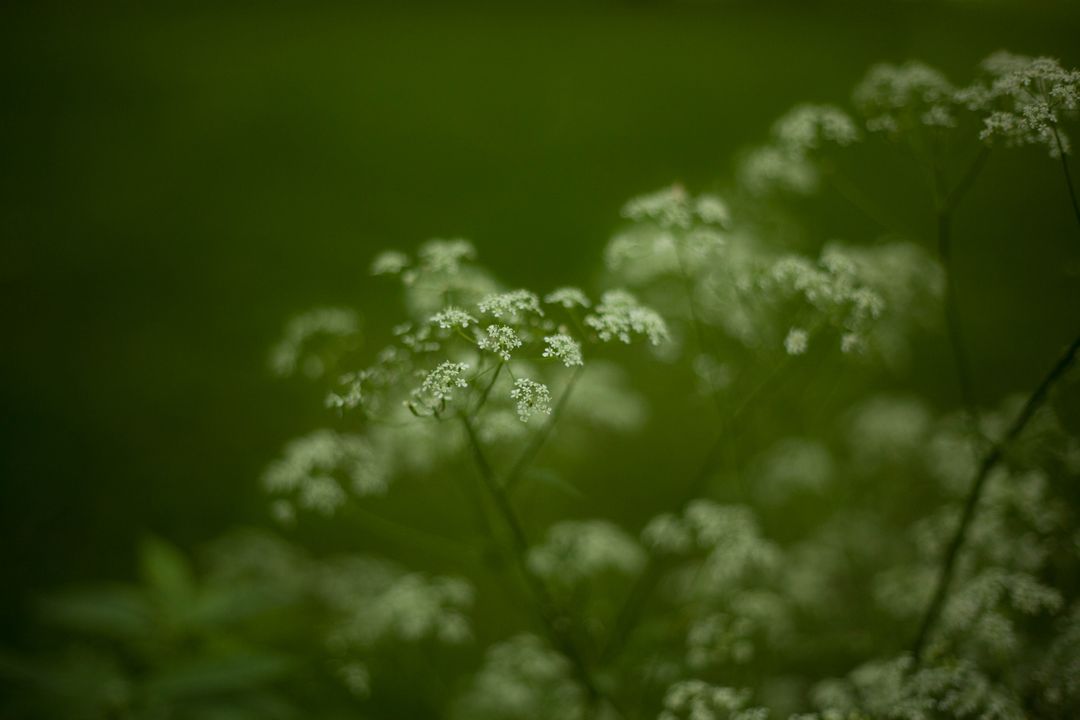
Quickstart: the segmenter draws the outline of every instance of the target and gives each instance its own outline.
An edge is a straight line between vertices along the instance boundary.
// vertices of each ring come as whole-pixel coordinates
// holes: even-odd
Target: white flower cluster
[[[917,127],[938,128],[953,128],[957,123],[956,111],[959,105],[955,88],[941,72],[921,62],[911,61],[899,65],[881,64],[872,67],[853,92],[854,104],[866,121],[867,130],[881,132],[894,136]]]
[[[986,113],[981,139],[991,142],[1001,142],[1007,146],[1030,145],[1044,145],[1054,157],[1062,150],[1068,152],[1067,140],[1059,128],[1063,119],[1075,116],[1080,106],[1080,70],[1063,68],[1057,60],[1044,57],[1032,58],[999,51],[982,62],[982,69],[990,79],[988,83],[977,82],[959,93],[960,98],[970,109]]]
[[[477,340],[477,346],[481,349],[497,355],[505,361],[511,360],[511,353],[522,346],[523,342],[513,328],[505,325],[489,325],[486,330],[485,334],[479,336]]]
[[[556,358],[567,367],[583,366],[581,344],[568,335],[562,333],[552,336],[546,336],[544,340],[547,346],[542,353],[543,358]]]
[[[905,656],[893,660],[870,662],[858,668],[844,681],[826,681],[819,684],[813,692],[815,704],[823,708],[826,717],[830,714],[841,717],[854,715],[897,720],[907,720],[911,718],[944,717],[959,720],[1022,720],[1027,717],[1020,700],[1007,688],[995,684],[971,664],[964,661],[949,664],[915,667],[910,657]]]
[[[712,685],[700,680],[687,680],[673,684],[667,691],[664,698],[664,708],[657,720],[766,720],[769,714],[767,709],[759,707],[747,707],[750,697],[750,691]]]
[[[646,561],[644,552],[634,539],[612,523],[600,520],[559,522],[550,528],[544,542],[530,550],[528,560],[530,568],[539,576],[559,585],[573,586],[603,573],[612,572],[632,575],[638,572]]]
[[[344,341],[357,335],[360,329],[360,323],[357,314],[349,309],[328,307],[315,309],[292,318],[286,325],[283,337],[271,350],[269,363],[272,371],[279,376],[288,377],[300,370],[307,376],[313,378],[321,377],[325,370],[325,358],[310,346],[320,337]]]
[[[480,301],[477,307],[480,312],[498,318],[505,318],[515,321],[525,314],[540,316],[544,314],[537,295],[527,290],[517,290],[509,292],[489,295]]]
[[[731,225],[731,214],[725,201],[714,195],[691,196],[678,185],[633,200],[625,206],[622,214],[634,223],[610,241],[605,251],[605,263],[624,283],[639,284],[670,275],[692,275],[703,267],[719,260],[719,253],[724,246],[725,231]]]
[[[476,324],[477,320],[471,315],[462,309],[453,307],[447,307],[431,317],[429,322],[437,325],[443,329],[453,329],[458,328],[465,329],[472,325]]]
[[[565,309],[570,310],[576,307],[587,308],[591,306],[591,303],[583,291],[578,288],[570,287],[562,287],[555,290],[545,296],[544,303],[559,305]]]
[[[510,393],[510,398],[516,401],[516,407],[519,418],[522,422],[527,422],[533,416],[537,414],[548,414],[552,413],[550,391],[545,384],[526,378],[519,378],[514,381],[513,388]]]
[[[465,374],[469,368],[468,364],[444,361],[425,376],[420,386],[413,391],[409,406],[416,414],[432,414],[441,410],[448,401],[452,400],[456,389],[469,387]]]
[[[339,654],[372,651],[380,644],[393,642],[416,643],[428,640],[453,645],[471,641],[472,632],[468,614],[473,604],[474,590],[468,582],[460,578],[409,573],[390,563],[366,557],[346,557],[325,563],[317,572],[313,590],[327,607],[328,644]]]
[[[330,430],[319,430],[289,442],[285,447],[283,456],[269,465],[263,477],[264,486],[269,492],[279,495],[295,495],[295,501],[301,508],[330,514],[345,503],[346,493],[339,478],[345,481],[351,491],[359,497],[386,493],[389,481],[389,470],[385,458],[369,441],[360,436],[340,434]],[[287,519],[290,508],[279,503],[277,512]]]
[[[804,104],[795,107],[775,123],[772,130],[773,142],[749,152],[741,163],[738,174],[745,187],[756,195],[763,195],[774,190],[781,190],[806,195],[818,190],[821,172],[813,154],[827,146],[845,147],[860,141],[860,134],[853,120],[839,108],[827,105]]]
[[[641,533],[644,545],[657,554],[681,554],[697,551],[706,552],[695,591],[706,593],[721,592],[733,586],[734,582],[750,570],[774,567],[780,558],[778,548],[762,536],[755,516],[748,507],[733,505],[723,505],[707,500],[693,500],[681,515],[663,514],[650,521]]]
[[[585,691],[572,679],[570,663],[563,655],[550,648],[544,641],[534,635],[522,634],[491,647],[486,654],[483,666],[476,675],[470,688],[458,702],[453,717],[457,720],[501,720],[509,717],[518,720],[547,720],[554,717],[563,720],[585,720],[587,707]]]
[[[664,229],[688,229],[697,223],[726,227],[730,221],[730,213],[726,204],[719,197],[712,195],[691,196],[680,185],[674,185],[656,192],[634,198],[623,207],[622,213],[624,217],[637,222],[651,222]]]
[[[667,325],[657,312],[639,303],[633,295],[625,291],[613,290],[604,293],[594,312],[585,318],[585,323],[596,331],[604,342],[617,339],[625,343],[630,343],[633,335],[646,336],[652,345],[658,345],[669,340]]]
[[[841,348],[845,353],[861,349],[872,322],[880,318],[885,309],[885,299],[880,293],[860,282],[858,265],[840,248],[830,247],[825,249],[817,265],[801,256],[790,255],[777,260],[759,280],[758,285],[762,291],[780,300],[799,299],[815,310],[819,318],[839,328],[841,332]],[[807,351],[810,335],[806,329],[791,328],[784,342],[786,353],[800,356]]]

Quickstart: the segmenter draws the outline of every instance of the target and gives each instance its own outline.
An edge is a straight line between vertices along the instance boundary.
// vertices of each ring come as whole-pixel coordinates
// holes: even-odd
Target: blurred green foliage
[[[283,673],[287,660],[256,649],[273,617],[252,598],[265,590],[208,583],[188,567],[187,553],[236,524],[265,524],[266,501],[255,480],[285,439],[321,424],[325,410],[307,388],[272,384],[265,369],[267,350],[288,315],[312,305],[343,304],[366,309],[365,332],[381,334],[392,319],[377,312],[392,298],[365,273],[376,248],[410,248],[430,236],[469,236],[488,265],[507,281],[541,287],[590,280],[626,197],[678,180],[698,189],[718,186],[742,147],[762,140],[774,118],[799,100],[841,101],[872,62],[918,57],[965,78],[974,62],[1000,47],[1080,64],[1080,13],[1074,4],[973,2],[370,4],[179,6],[37,4],[0,9],[0,158],[0,299],[7,339],[0,357],[0,548],[0,638],[22,648],[49,643],[47,626],[104,638],[120,650],[61,675],[4,657],[3,668],[89,705],[153,708],[174,702],[195,717],[272,717],[280,710],[264,687]],[[986,402],[1031,385],[1075,321],[1078,297],[1072,222],[1054,166],[1027,171],[1035,150],[995,162],[958,220],[957,263],[967,295],[961,312],[980,362],[976,383]],[[564,495],[593,492],[620,478],[623,492],[609,501],[611,516],[639,523],[650,478],[680,470],[680,452],[698,445],[706,431],[681,425],[658,393],[652,430],[665,458],[626,457],[634,438],[606,440],[591,488],[547,478]],[[932,221],[916,179],[891,169],[883,181],[913,234],[929,233]],[[352,524],[300,530],[315,548],[365,550],[379,533]],[[944,350],[927,349],[930,360],[910,384],[946,405],[955,398]],[[827,206],[806,208],[806,224],[857,240],[872,231],[866,222]],[[444,526],[450,501],[415,487],[388,501],[388,510],[429,505],[431,527]],[[43,590],[103,579],[121,584],[32,603]],[[425,553],[403,540],[389,545],[402,558],[422,563]],[[537,517],[558,516],[559,502],[548,499],[536,505]],[[887,165],[868,154],[858,169],[871,176]],[[262,627],[245,626],[247,614],[260,614]],[[304,655],[305,639],[282,643]],[[1047,266],[1065,270],[1047,280]]]

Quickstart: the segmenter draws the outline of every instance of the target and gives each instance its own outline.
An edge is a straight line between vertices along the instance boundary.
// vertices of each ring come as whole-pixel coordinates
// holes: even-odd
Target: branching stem
[[[525,581],[543,626],[553,645],[568,658],[578,680],[584,688],[593,707],[605,702],[620,716],[626,717],[614,701],[598,687],[588,667],[583,654],[569,632],[543,580],[529,568],[527,557],[530,544],[523,526],[503,485],[498,479],[484,452],[472,422],[468,416],[462,414],[461,419],[465,429],[480,478],[497,511],[510,533],[512,558],[519,572]]]
[[[1020,435],[1034,415],[1045,402],[1054,385],[1072,365],[1080,349],[1080,334],[1066,349],[1036,387],[1003,437],[988,450],[979,465],[966,498],[958,525],[944,552],[934,592],[922,620],[911,651],[916,663],[921,661],[930,633],[942,611],[955,573],[956,563],[975,515],[978,503],[991,473],[1003,458],[1008,446]]]

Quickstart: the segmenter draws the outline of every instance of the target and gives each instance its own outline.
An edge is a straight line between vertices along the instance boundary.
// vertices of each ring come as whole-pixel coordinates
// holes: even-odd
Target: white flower
[[[694,220],[686,191],[678,184],[653,193],[633,198],[623,206],[622,216],[634,221],[651,221],[664,228],[689,228]]]
[[[519,418],[522,422],[527,422],[534,414],[550,414],[552,410],[550,391],[546,385],[526,378],[517,378],[510,393],[510,398],[516,401],[516,407]]]
[[[798,328],[792,328],[787,335],[784,344],[786,352],[790,355],[802,355],[807,351],[809,337],[806,330]]]
[[[291,441],[285,447],[283,456],[269,466],[263,476],[263,484],[269,492],[277,494],[295,494],[297,504],[302,508],[329,514],[345,502],[345,492],[338,478],[348,482],[354,493],[359,496],[378,495],[385,493],[389,483],[389,468],[386,460],[366,438],[354,435],[339,434],[331,430],[319,430]],[[278,518],[286,521],[287,509],[276,505],[273,511]]]
[[[824,143],[830,143],[842,146],[847,146],[859,140],[859,132],[853,120],[844,112],[838,108],[827,105],[802,104],[795,107],[777,121],[773,128],[773,133],[779,144],[786,148],[800,152],[818,148]]]
[[[509,718],[516,720],[585,720],[588,707],[586,694],[573,678],[573,668],[565,656],[551,648],[546,642],[533,635],[522,634],[492,646],[487,652],[482,666],[475,676],[471,686],[459,702],[459,712],[452,717],[485,720]]]
[[[406,404],[415,414],[428,415],[435,413],[447,402],[451,400],[456,389],[468,387],[468,381],[463,375],[469,368],[468,364],[444,361],[426,375],[420,386],[411,392],[411,400]]]
[[[695,206],[695,211],[698,217],[703,223],[715,225],[725,228],[730,224],[731,218],[729,209],[726,203],[720,197],[713,195],[708,195],[702,194],[696,199]]]
[[[464,261],[475,259],[475,249],[471,243],[462,239],[454,239],[448,240],[434,239],[427,242],[418,249],[418,256],[424,270],[433,273],[454,275],[458,273]]]
[[[486,330],[486,334],[481,336],[476,340],[479,349],[489,351],[499,356],[505,361],[510,361],[512,351],[522,346],[522,341],[513,328],[505,325],[490,325]]]
[[[527,290],[520,289],[509,292],[488,295],[479,302],[477,307],[480,312],[499,318],[505,316],[510,320],[515,320],[521,315],[528,313],[539,316],[543,315],[537,295]]]
[[[900,65],[879,64],[871,68],[861,83],[855,88],[853,96],[855,104],[866,120],[867,129],[876,132],[885,132],[894,136],[904,130],[919,126],[940,127],[953,127],[956,123],[954,113],[957,103],[955,89],[941,72],[920,62],[911,61]]]
[[[714,686],[699,680],[689,680],[676,683],[669,687],[665,695],[663,709],[657,720],[765,720],[768,716],[768,710],[763,708],[745,708],[750,696],[750,691]]]
[[[614,290],[604,293],[601,302],[595,309],[595,314],[591,314],[585,318],[585,323],[594,329],[603,341],[609,341],[616,338],[625,343],[630,343],[632,334],[645,335],[652,345],[657,345],[669,339],[666,323],[655,311],[640,304],[632,294],[621,290]]]
[[[438,325],[441,329],[466,328],[477,322],[475,318],[460,308],[452,307],[448,307],[434,315],[429,320],[430,323]]]
[[[591,304],[584,292],[577,288],[571,287],[561,287],[551,292],[544,298],[544,302],[550,304],[556,304],[560,305],[566,309],[570,309],[577,307],[588,308]]]
[[[611,571],[628,574],[635,574],[645,562],[644,552],[632,538],[614,524],[600,520],[584,521],[566,521],[558,523],[549,530],[544,543],[531,549],[528,556],[529,565],[535,573],[551,582],[570,586],[604,572]]]
[[[969,107],[990,112],[984,119],[984,128],[979,137],[987,141],[1001,141],[1007,146],[1038,144],[1046,145],[1054,157],[1062,150],[1069,152],[1067,140],[1058,128],[1063,118],[1074,116],[1080,107],[1080,70],[1065,70],[1058,61],[1046,57],[1034,58],[997,52],[985,60],[981,66],[993,78],[989,86],[977,83],[958,94]]]
[[[386,251],[376,256],[372,263],[370,271],[372,275],[397,274],[406,268],[410,262],[408,256],[403,253],[395,251]]]
[[[283,338],[271,349],[270,366],[275,374],[285,377],[292,375],[301,368],[308,377],[320,377],[325,369],[323,361],[319,356],[308,352],[309,346],[314,338],[321,336],[336,338],[346,338],[358,334],[360,327],[359,318],[355,312],[346,308],[327,307],[314,309],[294,317],[287,323]]]
[[[548,336],[544,338],[547,347],[543,351],[542,356],[548,358],[555,358],[561,361],[566,367],[581,366],[583,362],[580,344],[567,334],[558,334],[553,336]]]

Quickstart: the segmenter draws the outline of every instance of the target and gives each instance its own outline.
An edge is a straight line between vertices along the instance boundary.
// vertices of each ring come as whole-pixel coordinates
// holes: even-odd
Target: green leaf
[[[152,611],[143,594],[136,588],[125,586],[116,586],[75,590],[45,598],[38,603],[39,614],[45,622],[65,629],[105,637],[132,640],[143,638],[152,631],[154,624]]]
[[[176,547],[156,537],[146,537],[140,545],[140,568],[142,578],[157,598],[172,607],[183,606],[191,602],[195,593],[195,582],[191,568],[187,560]]]
[[[251,653],[219,658],[201,659],[186,665],[164,670],[147,684],[147,692],[159,699],[170,701],[183,698],[199,697],[221,693],[253,689],[278,679],[285,675],[293,665],[292,661],[284,655],[261,653]]]

